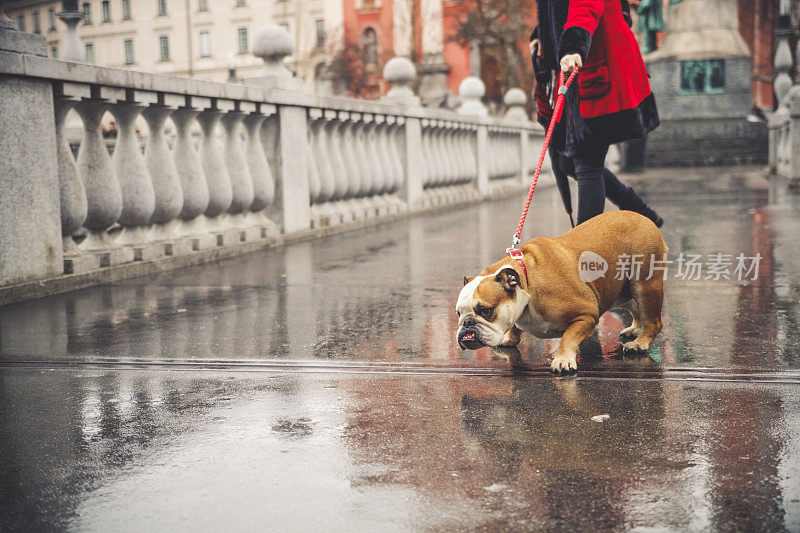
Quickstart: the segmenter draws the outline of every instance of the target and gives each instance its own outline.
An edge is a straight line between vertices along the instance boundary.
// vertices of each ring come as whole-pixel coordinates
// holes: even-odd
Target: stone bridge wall
[[[408,91],[408,76],[396,76],[396,88],[385,103],[302,94],[268,56],[265,77],[247,84],[220,84],[45,58],[44,39],[7,28],[0,29],[0,303],[202,262],[347,228],[362,226],[421,210],[469,202],[526,189],[543,140],[542,130],[516,109],[504,118],[485,117],[478,93],[463,94],[462,113],[422,108]],[[112,117],[117,135],[111,144],[100,127]]]

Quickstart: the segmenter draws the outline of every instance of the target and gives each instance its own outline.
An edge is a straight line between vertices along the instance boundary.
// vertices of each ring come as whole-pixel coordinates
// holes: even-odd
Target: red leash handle
[[[521,217],[515,234],[512,243],[512,247],[508,250],[516,250],[519,245],[522,231],[529,210],[533,195],[541,170],[553,132],[555,126],[560,120],[566,92],[576,76],[578,72],[578,67],[574,67],[572,72],[564,84],[564,73],[560,71],[558,81],[558,92],[554,106],[553,114],[549,124],[541,154],[533,177],[531,186],[526,199]]]

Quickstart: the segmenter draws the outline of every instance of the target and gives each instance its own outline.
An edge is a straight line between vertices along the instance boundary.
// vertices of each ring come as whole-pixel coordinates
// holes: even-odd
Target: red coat
[[[620,0],[569,0],[567,19],[559,45],[558,58],[570,53],[580,53],[584,65],[578,75],[579,90],[578,94],[581,115],[595,136],[599,135],[610,143],[641,137],[658,125],[659,119],[643,59],[634,35],[623,16]]]

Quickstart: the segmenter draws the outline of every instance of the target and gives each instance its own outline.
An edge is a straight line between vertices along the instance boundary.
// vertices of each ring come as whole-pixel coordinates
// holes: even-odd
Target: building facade
[[[259,28],[269,24],[281,25],[294,37],[295,53],[289,59],[289,66],[306,84],[307,90],[314,90],[316,65],[324,60],[325,36],[323,0],[296,1],[281,0],[79,0],[79,9],[83,12],[84,21],[77,29],[86,61],[99,65],[218,81],[228,81],[233,66],[237,78],[256,77],[261,67],[261,60],[253,56],[250,49],[253,35]],[[6,13],[23,31],[41,34],[47,39],[49,54],[58,59],[67,28],[58,18],[62,2],[50,0],[25,0],[6,3]]]

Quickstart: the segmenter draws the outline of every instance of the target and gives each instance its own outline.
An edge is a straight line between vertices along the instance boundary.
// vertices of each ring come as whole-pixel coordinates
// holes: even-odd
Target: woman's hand
[[[538,50],[537,55],[539,58],[543,57],[543,51],[541,47],[541,44],[539,39],[533,39],[529,44],[531,55],[533,55],[534,50]]]
[[[561,58],[560,64],[562,72],[567,73],[571,72],[574,67],[582,68],[582,60],[580,54],[568,54]]]

